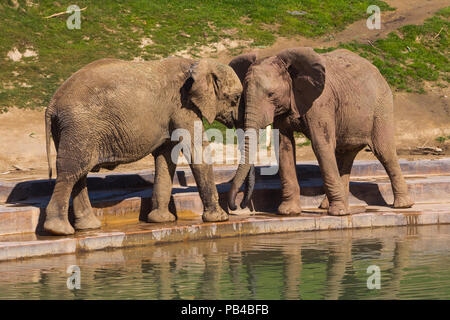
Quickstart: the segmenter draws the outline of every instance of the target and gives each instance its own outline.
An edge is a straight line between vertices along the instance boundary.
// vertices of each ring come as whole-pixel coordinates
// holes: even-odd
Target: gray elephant
[[[50,155],[50,133],[53,138],[57,152],[57,176],[54,190],[46,211],[44,230],[56,235],[74,234],[74,229],[68,221],[69,199],[72,193],[76,230],[99,228],[101,224],[93,213],[86,186],[86,177],[89,171],[97,171],[101,168],[113,169],[120,164],[136,161],[151,153],[155,158],[156,173],[152,199],[153,207],[147,218],[151,222],[175,221],[176,217],[168,209],[176,164],[171,159],[171,150],[175,143],[171,141],[171,133],[178,128],[187,129],[193,137],[194,121],[205,118],[209,123],[217,119],[229,127],[233,126],[237,112],[242,86],[232,68],[209,59],[195,60],[174,57],[157,61],[131,62],[114,59],[102,59],[89,64],[71,76],[55,93],[45,113],[49,169],[51,177]],[[192,164],[191,168],[204,206],[203,221],[222,221],[228,219],[228,214],[218,205],[218,195],[214,180],[212,166],[207,164]]]
[[[259,129],[273,123],[280,133],[279,170],[282,188],[282,200],[278,210],[280,214],[297,214],[301,212],[300,197],[300,190],[295,169],[295,142],[293,132],[298,131],[306,135],[311,141],[313,150],[318,160],[324,184],[326,196],[320,207],[327,208],[330,215],[345,215],[349,213],[348,201],[349,185],[349,177],[353,162],[358,152],[368,145],[387,171],[391,181],[395,200],[393,206],[397,208],[407,208],[413,205],[397,159],[394,136],[393,98],[389,86],[376,67],[361,57],[347,50],[338,50],[320,55],[310,48],[300,47],[285,50],[274,56],[258,60],[256,53],[244,54],[233,59],[229,65],[235,70],[243,84],[244,90],[242,95],[241,104],[245,110],[245,129]],[[248,141],[245,145],[246,161],[239,166],[233,180],[228,199],[229,207],[235,209],[236,194],[245,179],[254,182],[254,172],[248,162]],[[244,208],[254,186],[250,186],[241,205]]]

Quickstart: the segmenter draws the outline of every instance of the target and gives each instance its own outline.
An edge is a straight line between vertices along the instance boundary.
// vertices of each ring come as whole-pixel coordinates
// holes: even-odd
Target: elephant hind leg
[[[89,198],[87,188],[87,175],[83,175],[75,185],[73,189],[72,195],[73,199],[73,206],[75,217],[75,229],[78,230],[96,229],[101,227],[101,223],[94,214],[92,208]]]
[[[75,230],[71,225],[68,218],[68,210],[70,195],[77,178],[61,174],[57,176],[54,189],[49,203],[46,208],[46,215],[43,227],[45,231],[55,235],[67,235],[74,234]]]
[[[362,147],[343,153],[336,153],[336,159],[341,179],[343,185],[345,190],[347,206],[348,206],[349,190],[349,186],[350,174],[353,163],[356,156],[362,148]],[[320,208],[325,209],[329,209],[329,203],[328,198],[326,194],[319,207]]]
[[[410,197],[407,186],[401,171],[396,152],[396,149],[394,133],[395,132],[392,119],[378,119],[375,120],[372,138],[372,144],[370,146],[378,160],[381,162],[387,173],[390,179],[394,196],[394,202],[393,204],[394,208],[410,208],[414,203]]]
[[[46,208],[46,217],[43,227],[45,231],[55,235],[66,235],[73,234],[75,231],[71,225],[68,218],[68,213],[69,201],[75,185],[79,182],[79,180],[86,176],[89,171],[93,166],[90,165],[90,154],[80,159],[74,157],[80,153],[70,149],[71,144],[62,140],[58,147],[58,152],[56,161],[57,173],[54,190],[49,203]],[[75,198],[80,198],[75,201],[75,206],[80,207],[83,192],[78,192]],[[81,191],[84,189],[77,188]],[[87,197],[87,192],[85,196]]]

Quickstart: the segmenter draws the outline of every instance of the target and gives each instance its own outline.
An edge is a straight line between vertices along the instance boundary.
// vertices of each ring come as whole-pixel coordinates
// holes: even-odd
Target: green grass
[[[158,59],[186,49],[195,56],[201,46],[226,40],[242,40],[241,44],[256,46],[267,46],[272,44],[278,36],[302,35],[312,37],[341,30],[347,25],[366,16],[366,7],[371,4],[379,5],[382,10],[390,10],[389,5],[377,0],[255,0],[249,1],[227,0],[202,0],[180,1],[158,0],[110,1],[79,0],[75,1],[33,0],[34,6],[27,6],[27,1],[19,0],[20,7],[16,10],[11,7],[11,0],[5,0],[0,3],[0,112],[10,107],[33,108],[46,106],[57,87],[74,72],[91,61],[106,57],[129,59],[140,57],[144,59]],[[66,10],[69,5],[75,3],[81,8],[88,7],[81,14],[81,29],[69,30],[66,26],[67,14],[48,19],[44,17]],[[7,53],[15,47],[22,53],[28,48],[37,52],[38,57],[23,58],[20,62],[14,62],[6,58]],[[305,16],[291,16],[286,10],[307,11]],[[139,47],[143,38],[151,38],[153,43],[143,48]],[[238,54],[242,46],[233,49]]]
[[[223,140],[222,142],[225,144],[230,143],[229,141],[226,141],[226,133],[227,127],[221,123],[217,121],[212,122],[214,123],[209,124],[205,118],[203,118],[203,125],[205,129],[206,130],[211,129],[215,129],[219,130],[222,134]],[[235,143],[237,143],[236,138],[234,142]]]
[[[443,143],[448,140],[450,140],[450,135],[446,136],[440,136],[435,139],[438,142]]]
[[[311,142],[312,141],[309,140],[305,141],[306,142],[295,144],[299,147],[310,146],[311,144]]]
[[[299,143],[296,144],[297,148],[298,147],[310,146],[311,145],[311,141],[302,133],[298,132],[294,132],[294,136],[296,139],[301,138],[307,139],[306,140],[306,141]]]
[[[434,16],[426,20],[423,25],[410,25],[404,26],[389,34],[386,39],[378,39],[371,44],[363,44],[354,42],[340,45],[341,48],[345,48],[356,52],[373,63],[380,71],[387,80],[391,86],[399,90],[403,90],[411,92],[425,93],[424,87],[425,81],[431,82],[434,86],[447,87],[450,81],[449,46],[448,31],[450,24],[450,7],[441,10]]]

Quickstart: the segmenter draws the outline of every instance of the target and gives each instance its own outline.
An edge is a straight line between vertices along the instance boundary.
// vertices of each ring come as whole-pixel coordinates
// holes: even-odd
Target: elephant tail
[[[48,165],[48,169],[49,179],[53,178],[52,177],[51,155],[51,140],[50,142],[51,136],[51,115],[49,111],[49,108],[47,108],[45,114],[45,120],[46,140],[46,150]]]

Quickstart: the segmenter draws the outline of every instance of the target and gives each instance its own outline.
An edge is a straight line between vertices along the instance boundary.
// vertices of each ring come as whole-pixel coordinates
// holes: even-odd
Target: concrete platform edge
[[[415,227],[420,225],[441,224],[450,224],[450,209],[434,211],[396,213],[387,211],[381,212],[365,213],[342,217],[324,216],[267,217],[263,216],[234,217],[230,221],[217,223],[203,223],[179,226],[180,225],[166,226],[156,229],[127,231],[95,232],[82,233],[74,237],[29,241],[12,241],[0,242],[0,261],[4,261],[42,256],[66,254],[74,254],[80,252],[118,248],[125,248],[168,243],[230,237],[292,232],[384,227],[401,226]]]

